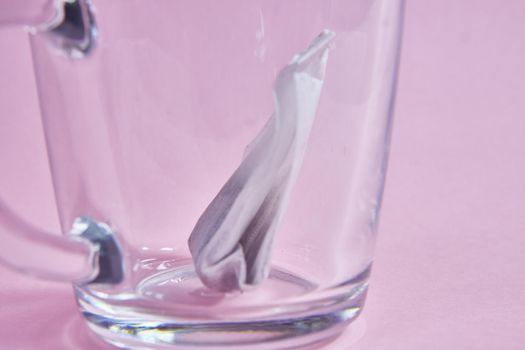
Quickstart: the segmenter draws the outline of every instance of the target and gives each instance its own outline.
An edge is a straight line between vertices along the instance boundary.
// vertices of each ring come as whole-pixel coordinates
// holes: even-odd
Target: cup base
[[[169,267],[142,278],[135,286],[133,293],[122,291],[112,294],[80,287],[76,288],[79,305],[90,329],[107,342],[119,347],[129,349],[220,349],[234,346],[238,349],[278,349],[305,348],[310,345],[329,340],[342,332],[344,328],[358,316],[364,304],[367,288],[366,280],[355,280],[323,293],[315,290],[316,286],[305,279],[286,271],[274,267],[267,281],[257,290],[234,294],[214,293],[203,288],[191,265],[186,262],[170,263],[164,262],[160,265]]]

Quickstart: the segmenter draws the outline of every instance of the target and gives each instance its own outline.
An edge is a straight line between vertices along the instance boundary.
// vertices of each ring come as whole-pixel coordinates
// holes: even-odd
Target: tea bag
[[[209,205],[199,219],[194,228],[188,241],[197,274],[203,283],[211,289],[224,292],[240,290],[260,284],[269,274],[269,263],[274,236],[279,227],[282,216],[286,209],[292,187],[301,165],[311,128],[314,121],[321,92],[330,45],[335,35],[332,31],[324,30],[305,51],[296,55],[279,73],[274,83],[274,112],[258,135],[246,149],[242,162]]]

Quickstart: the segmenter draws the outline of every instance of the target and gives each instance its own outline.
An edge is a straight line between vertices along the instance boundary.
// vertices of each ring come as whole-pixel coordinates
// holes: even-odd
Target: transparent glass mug
[[[387,159],[398,58],[403,4],[401,0],[258,0],[193,1],[167,0],[57,1],[2,1],[0,20],[4,24],[31,24],[31,47],[46,138],[63,237],[47,234],[23,222],[2,203],[0,208],[1,262],[29,274],[74,283],[80,309],[91,329],[110,343],[129,348],[198,348],[233,345],[253,349],[273,349],[303,346],[334,336],[359,315],[364,303],[372,261]],[[309,114],[315,117],[302,143],[303,150],[294,177],[268,249],[271,263],[265,280],[253,288],[225,293],[205,287],[196,275],[187,241],[206,208],[243,161],[246,150],[273,115],[286,112],[300,118],[309,99],[299,100],[291,110],[281,99],[278,82],[285,69],[306,56],[298,55],[320,34],[331,33],[328,58],[324,57],[323,85]],[[279,166],[267,168],[258,181],[270,178]],[[296,79],[293,89],[312,92]]]

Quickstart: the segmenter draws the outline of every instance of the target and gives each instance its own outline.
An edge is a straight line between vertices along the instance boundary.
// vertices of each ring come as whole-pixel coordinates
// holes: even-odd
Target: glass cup
[[[31,44],[38,91],[63,238],[47,235],[18,218],[0,203],[1,238],[6,242],[0,252],[4,264],[44,277],[73,282],[81,312],[90,328],[108,342],[126,348],[197,348],[234,346],[249,349],[276,349],[305,346],[334,336],[359,315],[364,304],[372,262],[389,145],[403,9],[403,0],[197,0],[127,0],[99,1],[76,0],[42,4],[39,11],[20,11],[19,5],[7,6],[1,21],[32,24]],[[193,263],[188,240],[204,212],[258,145],[265,157],[272,160],[251,187],[242,182],[239,192],[272,189],[284,170],[287,184],[268,208],[280,208],[272,217],[272,236],[249,249],[264,249],[268,257],[261,279],[252,286],[225,291],[207,288]],[[295,146],[292,158],[271,158],[272,151],[256,136],[268,131],[286,113],[296,118],[289,130],[295,141],[282,135],[287,150]],[[297,68],[303,58],[317,67],[310,81],[323,83],[313,98],[311,83],[300,80],[307,68]],[[291,84],[280,90],[279,80],[289,68],[292,72]],[[316,38],[329,34],[330,44],[315,52]],[[241,216],[253,206],[251,197],[239,201]],[[311,125],[305,127],[301,117],[311,115]],[[248,173],[263,162],[256,157]],[[55,14],[42,24],[44,13]],[[18,15],[7,21],[10,9]],[[34,258],[20,261],[20,253]]]

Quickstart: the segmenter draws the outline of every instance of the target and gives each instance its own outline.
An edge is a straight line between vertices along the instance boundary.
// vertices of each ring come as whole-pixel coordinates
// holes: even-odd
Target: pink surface
[[[375,266],[366,311],[349,331],[325,348],[330,350],[349,349],[369,350],[394,349],[522,349],[525,339],[525,186],[522,182],[525,177],[525,118],[525,44],[523,40],[525,5],[521,0],[495,1],[433,1],[408,2],[403,55],[391,159]],[[0,34],[0,114],[1,195],[35,223],[50,229],[57,228],[32,76],[27,42],[18,30],[2,30]],[[92,337],[77,315],[70,287],[33,280],[0,269],[0,349],[110,349]]]

